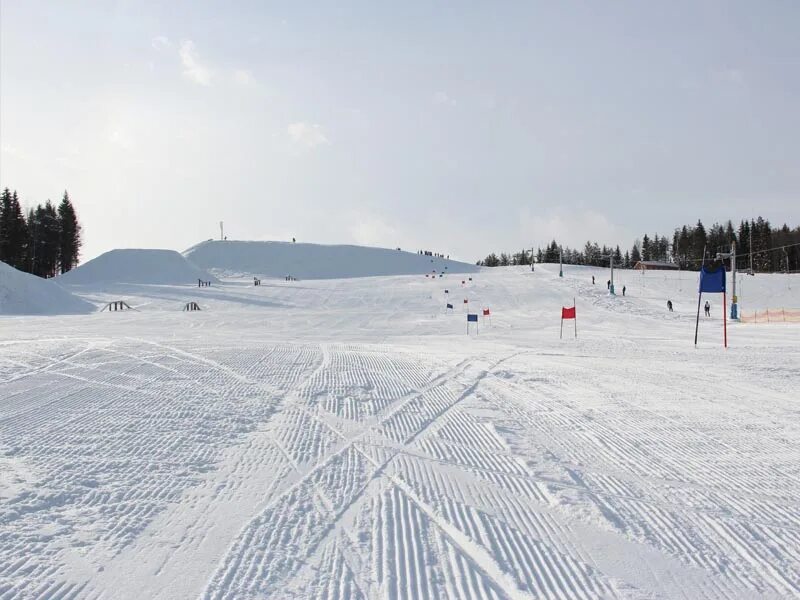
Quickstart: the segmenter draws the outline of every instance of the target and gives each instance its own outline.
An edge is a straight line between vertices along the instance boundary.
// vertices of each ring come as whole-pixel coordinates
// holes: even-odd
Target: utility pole
[[[562,249],[560,245],[559,248],[559,277],[563,277],[563,266],[562,253]]]
[[[613,254],[609,254],[610,262],[610,284],[609,291],[610,295],[615,295],[614,278],[614,258]]]
[[[606,255],[598,255],[602,258],[609,258],[610,262],[610,279],[608,289],[610,295],[615,295],[614,274],[614,257],[613,253]],[[642,269],[642,274],[644,274],[644,269]]]
[[[783,250],[785,255],[786,267],[786,272],[787,276],[791,275],[790,274],[789,265],[789,257],[788,252],[785,247]],[[791,290],[791,283],[790,285],[791,278],[787,277],[787,289]]]
[[[534,249],[532,245],[531,254],[531,271],[533,272],[535,271],[534,266],[535,259],[534,258]]]
[[[223,221],[221,221],[219,222],[220,230],[220,239],[221,241],[224,240],[224,234],[223,225]]]
[[[738,320],[738,299],[736,291],[736,246],[735,240],[731,242],[731,249],[729,253],[717,253],[716,256],[718,260],[730,259],[732,279],[732,301],[730,309],[730,318],[733,320]]]
[[[753,265],[753,256],[752,233],[752,228],[753,222],[752,224],[752,220],[749,231],[749,274],[754,276]]]

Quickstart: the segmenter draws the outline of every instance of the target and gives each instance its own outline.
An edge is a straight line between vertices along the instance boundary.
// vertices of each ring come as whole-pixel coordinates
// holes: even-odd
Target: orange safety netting
[[[788,309],[780,308],[778,309],[770,309],[750,311],[748,310],[740,312],[739,317],[740,322],[747,323],[770,323],[785,322],[800,323],[800,309]]]

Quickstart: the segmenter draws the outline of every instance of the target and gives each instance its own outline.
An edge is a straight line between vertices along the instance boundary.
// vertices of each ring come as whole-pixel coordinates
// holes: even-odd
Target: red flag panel
[[[562,307],[562,319],[576,319],[576,309],[573,305],[573,307]]]
[[[490,315],[490,311],[487,307],[486,309],[483,309],[483,314],[484,316],[488,316]]]

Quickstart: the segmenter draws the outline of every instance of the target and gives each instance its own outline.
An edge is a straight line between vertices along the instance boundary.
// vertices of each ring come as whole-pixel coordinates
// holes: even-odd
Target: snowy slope
[[[328,245],[301,243],[238,241],[206,241],[186,250],[183,254],[197,265],[219,274],[255,275],[266,277],[283,277],[290,275],[299,279],[323,279],[430,273],[434,270],[441,272],[466,273],[476,272],[478,268],[473,265],[452,260],[381,248],[347,245]]]
[[[760,599],[800,597],[800,436],[796,392],[800,387],[800,324],[729,324],[729,350],[722,350],[720,301],[712,295],[712,317],[702,319],[699,347],[693,348],[696,274],[616,272],[618,290],[625,284],[627,296],[608,297],[605,286],[608,270],[568,266],[560,279],[557,265],[540,265],[534,274],[523,268],[482,269],[462,285],[462,276],[406,276],[300,281],[238,281],[190,291],[204,310],[180,313],[186,286],[127,285],[125,294],[141,311],[60,319],[20,318],[0,323],[0,586],[4,598],[320,598],[344,600],[393,598],[623,598]],[[741,282],[747,306],[800,307],[800,276],[755,276]],[[559,339],[560,307],[576,299],[579,337]],[[488,306],[493,314],[467,336],[464,299],[471,311]],[[667,296],[676,304],[674,314],[665,309]]]
[[[63,289],[52,280],[47,280],[19,271],[0,261],[0,315],[48,315],[71,314],[84,314],[96,311],[95,306]]]
[[[173,250],[151,249],[117,249],[105,253],[60,276],[59,281],[66,284],[88,285],[114,283],[163,284],[196,284],[198,279],[216,281],[213,277],[189,261],[179,253]]]

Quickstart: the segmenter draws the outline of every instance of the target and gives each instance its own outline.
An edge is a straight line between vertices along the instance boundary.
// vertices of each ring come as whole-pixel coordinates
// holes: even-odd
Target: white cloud
[[[433,103],[438,105],[456,106],[456,101],[450,97],[449,97],[447,93],[443,91],[438,91],[433,94]]]
[[[159,51],[170,48],[172,44],[168,38],[162,35],[154,37],[151,43],[152,48]]]
[[[322,145],[328,145],[331,143],[321,130],[320,125],[303,122],[297,122],[289,125],[287,129],[288,134],[293,143],[299,146],[309,149]]]
[[[360,245],[387,247],[396,247],[400,237],[396,229],[377,216],[353,212],[350,227],[350,235],[354,242]]]
[[[530,242],[543,247],[554,239],[563,245],[575,248],[582,249],[587,240],[596,241],[601,245],[606,244],[620,244],[624,254],[626,244],[630,243],[634,239],[630,232],[611,223],[605,215],[591,210],[577,210],[569,214],[553,212],[545,215],[533,214],[526,210],[522,210],[519,218],[520,232],[530,236]]]
[[[135,146],[134,141],[129,131],[122,127],[118,126],[110,126],[106,132],[106,137],[109,142],[114,145],[125,150],[130,150]]]
[[[727,84],[739,86],[743,85],[745,83],[744,74],[740,69],[728,67],[718,71],[714,74],[714,78],[718,81]]]
[[[233,73],[233,78],[234,82],[240,85],[245,86],[251,86],[256,84],[256,80],[252,73],[246,69],[236,69]]]
[[[180,45],[179,54],[184,68],[183,73],[187,78],[196,83],[207,86],[211,84],[212,74],[211,69],[199,62],[194,43],[190,40],[183,40]]]

